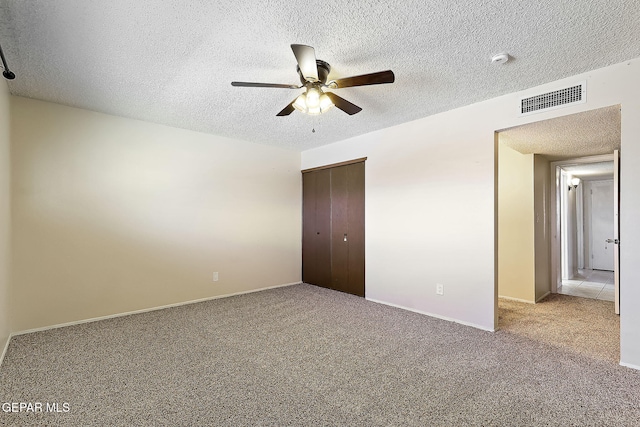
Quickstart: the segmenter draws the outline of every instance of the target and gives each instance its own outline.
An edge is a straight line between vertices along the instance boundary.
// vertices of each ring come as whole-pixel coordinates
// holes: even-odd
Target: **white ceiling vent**
[[[586,81],[573,86],[538,95],[533,96],[520,99],[520,105],[519,110],[520,116],[523,116],[536,113],[555,109],[586,102]]]

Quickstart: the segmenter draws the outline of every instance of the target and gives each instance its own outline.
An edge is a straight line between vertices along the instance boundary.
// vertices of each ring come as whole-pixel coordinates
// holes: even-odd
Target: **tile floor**
[[[614,301],[614,274],[612,271],[590,270],[578,270],[578,275],[570,280],[563,280],[562,285],[558,289],[557,293],[595,299],[610,301]]]

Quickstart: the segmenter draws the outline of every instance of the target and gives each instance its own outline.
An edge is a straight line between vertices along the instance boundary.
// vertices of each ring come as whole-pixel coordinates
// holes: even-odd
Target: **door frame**
[[[550,183],[550,201],[551,251],[550,269],[551,279],[551,293],[557,293],[558,286],[561,282],[560,256],[561,252],[561,228],[560,223],[561,217],[558,212],[560,204],[560,193],[557,191],[561,184],[561,170],[562,166],[605,162],[614,160],[614,154],[606,154],[602,155],[590,156],[551,162],[550,167],[551,178]]]
[[[620,150],[616,149],[613,154],[614,162],[614,232],[613,239],[615,240],[614,247],[614,307],[616,315],[620,315]]]

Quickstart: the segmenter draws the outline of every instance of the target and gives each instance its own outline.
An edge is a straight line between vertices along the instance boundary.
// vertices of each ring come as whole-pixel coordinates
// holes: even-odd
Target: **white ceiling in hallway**
[[[362,1],[324,0],[212,1],[158,0],[0,0],[0,42],[16,79],[8,83],[12,94],[148,121],[297,150],[308,149],[624,61],[640,57],[640,8],[637,0],[543,0],[532,2],[493,0],[471,0],[463,2],[410,0],[368,0]],[[331,79],[391,69],[396,73],[395,84],[339,89],[336,93],[364,109],[352,117],[335,108],[315,119],[296,112],[284,118],[275,115],[302,91],[286,89],[231,87],[231,80],[297,84],[296,62],[290,46],[293,42],[315,46],[317,57],[332,64]],[[491,56],[507,51],[513,59],[503,65],[491,65]]]
[[[596,180],[613,179],[614,167],[614,161],[606,161],[604,162],[600,162],[585,164],[581,164],[562,166],[562,169],[571,174],[572,177],[576,177],[585,180]]]

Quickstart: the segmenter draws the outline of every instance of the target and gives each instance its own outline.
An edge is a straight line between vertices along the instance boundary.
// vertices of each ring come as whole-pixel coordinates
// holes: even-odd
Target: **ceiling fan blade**
[[[333,87],[334,82],[337,88],[341,88],[359,86],[393,83],[395,80],[395,74],[390,70],[384,71],[339,79],[332,82],[330,86]]]
[[[298,63],[299,68],[303,77],[309,81],[316,82],[319,80],[315,52],[314,48],[310,46],[297,44],[292,44],[291,47]]]
[[[295,109],[293,106],[293,104],[297,98],[296,98],[282,110],[276,115],[279,116],[286,116],[291,114]]]
[[[363,109],[333,93],[329,92],[325,92],[326,94],[331,100],[335,106],[350,115],[353,115],[361,111]]]
[[[231,82],[231,86],[244,87],[253,87],[276,88],[283,88],[294,89],[298,89],[302,86],[293,85],[264,83],[244,82],[238,82],[235,81]]]

